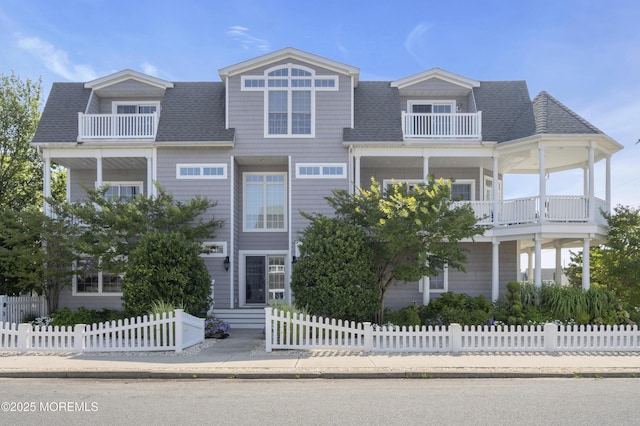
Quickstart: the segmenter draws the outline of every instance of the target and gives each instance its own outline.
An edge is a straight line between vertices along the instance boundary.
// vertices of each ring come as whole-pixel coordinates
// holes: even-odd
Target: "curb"
[[[261,373],[257,372],[235,371],[208,372],[196,371],[190,372],[126,371],[0,371],[0,378],[77,379],[126,380],[207,380],[213,379],[240,380],[296,380],[323,379],[328,380],[361,379],[403,379],[422,380],[445,379],[513,379],[560,378],[574,379],[587,378],[594,379],[615,378],[640,379],[640,371],[592,371],[584,372],[578,371],[550,372],[538,371],[468,371],[464,372],[420,371],[370,372],[270,372]]]

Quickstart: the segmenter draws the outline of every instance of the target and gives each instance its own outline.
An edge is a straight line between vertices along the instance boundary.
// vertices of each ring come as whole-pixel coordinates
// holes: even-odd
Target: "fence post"
[[[84,335],[86,328],[86,324],[77,324],[74,326],[73,335],[74,337],[73,352],[78,353],[82,353],[84,350]]]
[[[31,324],[26,323],[22,323],[18,325],[18,333],[17,338],[18,340],[17,345],[20,352],[25,353],[27,352],[29,345],[28,346],[30,336],[30,332],[32,328]]]
[[[556,343],[558,332],[558,326],[554,323],[545,323],[544,327],[545,345],[545,351],[549,353],[556,352],[557,346],[556,348]]]
[[[181,353],[183,349],[183,343],[184,339],[183,332],[183,317],[184,313],[183,309],[175,309],[174,314],[174,331],[175,331],[174,335],[175,353]]]
[[[265,307],[265,347],[266,352],[271,352],[272,350],[272,307]]]
[[[459,353],[462,348],[462,325],[455,323],[449,325],[448,329],[450,336],[451,352],[455,353]]]
[[[364,351],[367,352],[371,352],[373,349],[373,327],[371,322],[364,322],[362,324],[364,331]]]
[[[7,296],[5,295],[0,295],[0,322],[8,322],[7,309]]]

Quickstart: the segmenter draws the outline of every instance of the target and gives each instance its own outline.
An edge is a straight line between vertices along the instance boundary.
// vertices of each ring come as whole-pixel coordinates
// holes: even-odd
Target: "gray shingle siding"
[[[48,98],[35,135],[33,141],[35,143],[77,142],[78,134],[78,112],[85,112],[92,90],[84,88],[84,83],[54,83],[51,90]]]

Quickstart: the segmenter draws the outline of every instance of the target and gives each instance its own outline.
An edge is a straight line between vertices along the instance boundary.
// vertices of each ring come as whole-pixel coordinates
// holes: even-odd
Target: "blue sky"
[[[7,74],[14,70],[21,78],[41,79],[46,94],[54,81],[87,81],[127,67],[173,81],[218,81],[218,69],[271,51],[290,46],[361,68],[361,80],[395,80],[436,66],[477,80],[526,80],[532,97],[544,89],[626,147],[613,158],[613,203],[640,207],[639,175],[640,144],[634,145],[640,137],[640,2],[609,0],[466,1],[446,2],[429,0],[364,2],[324,0],[317,2],[274,0],[212,1],[30,0],[3,0],[0,6],[0,73]],[[575,181],[575,193],[581,193],[582,179],[580,175],[549,179],[550,187],[566,185],[568,181]],[[518,197],[537,185],[534,181],[507,189]]]

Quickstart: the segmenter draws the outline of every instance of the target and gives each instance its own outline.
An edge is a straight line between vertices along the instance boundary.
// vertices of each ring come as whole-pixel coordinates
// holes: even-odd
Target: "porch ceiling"
[[[398,157],[361,157],[361,167],[366,168],[386,169],[409,168],[423,168],[423,157]],[[454,157],[431,157],[429,160],[429,168],[475,168],[479,167],[492,168],[492,158]]]
[[[545,147],[544,166],[546,171],[550,172],[574,169],[586,167],[588,163],[589,151],[587,147],[583,146],[557,146],[557,147]],[[536,147],[501,157],[501,172],[505,173],[522,174],[539,174],[539,155],[537,147]],[[602,152],[596,151],[594,158],[596,163],[605,157]]]

